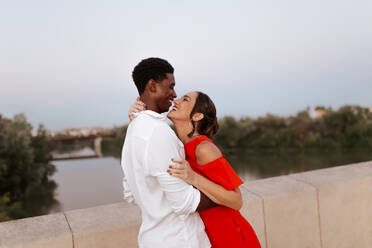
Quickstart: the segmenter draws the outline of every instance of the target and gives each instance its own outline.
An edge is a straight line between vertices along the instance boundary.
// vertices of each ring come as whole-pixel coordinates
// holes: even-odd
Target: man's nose
[[[172,94],[173,98],[177,98],[177,95],[175,91],[173,91],[173,96]]]

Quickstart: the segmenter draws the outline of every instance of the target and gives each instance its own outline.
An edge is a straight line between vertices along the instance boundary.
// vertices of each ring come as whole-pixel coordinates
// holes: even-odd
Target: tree
[[[8,214],[13,218],[25,217],[49,213],[49,209],[58,205],[58,203],[54,198],[54,193],[57,186],[50,178],[56,170],[54,165],[50,164],[51,156],[51,147],[47,133],[43,126],[40,126],[35,137],[32,136],[32,127],[27,121],[25,115],[21,114],[15,116],[11,119],[5,118],[0,115],[0,197],[8,199],[1,204],[6,205]],[[38,206],[36,209],[32,203],[36,201]]]

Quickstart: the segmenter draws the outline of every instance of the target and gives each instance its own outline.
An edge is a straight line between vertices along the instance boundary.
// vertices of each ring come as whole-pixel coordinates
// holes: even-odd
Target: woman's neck
[[[195,129],[195,131],[191,137],[188,136],[188,134],[192,132],[192,126],[190,122],[174,121],[173,123],[175,126],[177,135],[180,140],[181,140],[183,144],[185,144],[191,141],[200,136],[200,135]]]

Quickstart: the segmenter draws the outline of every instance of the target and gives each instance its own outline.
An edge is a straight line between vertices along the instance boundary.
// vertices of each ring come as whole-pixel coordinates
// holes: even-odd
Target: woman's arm
[[[232,190],[227,190],[222,186],[195,172],[191,168],[187,161],[183,159],[173,159],[172,161],[178,164],[177,166],[171,165],[167,172],[173,176],[177,177],[183,180],[197,188],[210,198],[214,202],[219,205],[226,206],[236,210],[240,210],[242,206],[242,197],[239,188],[236,188]]]
[[[130,105],[130,107],[128,111],[128,115],[129,121],[130,123],[134,118],[134,117],[133,113],[137,113],[146,110],[146,106],[140,99],[140,97],[137,97],[135,102],[134,103]]]

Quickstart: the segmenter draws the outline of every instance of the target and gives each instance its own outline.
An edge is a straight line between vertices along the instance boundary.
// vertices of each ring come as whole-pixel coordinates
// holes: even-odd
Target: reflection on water
[[[74,209],[83,208],[122,201],[122,172],[119,159],[108,157],[104,158],[78,160],[60,161],[54,162],[58,170],[52,178],[58,183],[57,194],[57,200],[61,203],[60,210],[63,211]],[[226,157],[239,175],[244,181],[276,176],[305,171],[353,163],[372,160],[372,151],[360,151],[337,152],[307,152],[303,153],[293,152],[285,152],[281,153],[273,152],[260,152],[238,151],[231,153],[227,153]]]
[[[233,153],[227,154],[226,157],[237,172],[243,179],[260,178],[264,178],[283,175],[300,172],[348,164],[372,160],[372,151],[352,150],[354,151],[337,151],[329,152],[325,151],[323,152],[319,151],[297,152],[264,152],[236,151]]]
[[[61,204],[61,211],[83,208],[85,208],[110,203],[118,202],[122,201],[122,171],[120,165],[120,160],[108,157],[106,158],[87,159],[79,160],[57,161],[53,163],[57,166],[57,171],[53,177],[58,185],[56,197]]]
[[[37,216],[47,214],[51,211],[60,210],[60,202],[57,200],[55,195],[58,187],[56,183],[53,179],[53,177],[49,178],[45,176],[41,181],[33,183],[28,192],[26,197],[25,197],[23,202],[22,209],[29,215],[21,217]]]
[[[93,156],[97,157],[97,156],[94,150],[89,147],[85,147],[79,150],[73,151],[69,153],[63,153],[53,152],[52,155],[53,159],[56,160],[71,159],[71,158],[73,159],[77,157],[86,157],[90,156],[93,157]]]

